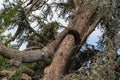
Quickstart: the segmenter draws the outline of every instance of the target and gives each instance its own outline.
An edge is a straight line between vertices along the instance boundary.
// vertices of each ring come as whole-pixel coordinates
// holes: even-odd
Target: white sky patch
[[[6,30],[3,34],[7,35],[11,33],[11,34],[13,37],[18,27],[16,25],[15,28],[8,30]]]
[[[22,51],[25,49],[26,49],[26,45],[29,43],[25,42],[20,46],[19,50]]]
[[[120,55],[120,49],[118,49],[118,55]]]
[[[98,42],[100,37],[102,36],[102,31],[101,33],[100,29],[96,28],[95,31],[93,31],[90,35],[87,40],[87,43],[92,45],[97,46],[97,42]]]
[[[5,8],[1,5],[3,4],[3,0],[0,0],[0,9]]]

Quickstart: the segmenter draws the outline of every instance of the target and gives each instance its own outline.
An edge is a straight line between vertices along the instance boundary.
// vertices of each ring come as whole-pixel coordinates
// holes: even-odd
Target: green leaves
[[[42,27],[40,34],[46,38],[48,40],[54,40],[57,35],[57,31],[59,27],[59,24],[55,21],[56,22],[52,22],[47,24]]]
[[[9,37],[11,37],[11,33],[7,34],[3,33],[7,30],[13,29],[16,25],[15,26],[16,22],[16,18],[18,11],[19,13],[19,8],[21,8],[21,7],[23,3],[23,2],[19,0],[15,0],[12,2],[8,0],[5,0],[3,3],[4,9],[1,9],[0,14],[0,36],[1,34],[0,39],[3,43],[4,40],[4,44],[6,42]]]

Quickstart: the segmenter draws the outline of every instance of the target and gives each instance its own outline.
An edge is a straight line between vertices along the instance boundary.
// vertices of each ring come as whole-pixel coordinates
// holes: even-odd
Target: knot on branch
[[[18,58],[14,58],[10,60],[10,64],[13,66],[19,67],[22,63],[22,57],[16,57]]]

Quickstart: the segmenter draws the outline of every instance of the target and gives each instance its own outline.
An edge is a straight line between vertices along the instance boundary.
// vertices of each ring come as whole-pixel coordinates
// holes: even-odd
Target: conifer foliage
[[[120,80],[120,61],[119,57],[120,49],[120,0],[4,0],[1,4],[2,8],[0,10],[0,79],[3,80],[5,79],[10,80],[21,80],[19,79],[28,80],[37,80],[41,79],[46,80],[112,80]],[[96,27],[101,30],[102,35],[99,40],[96,47],[88,43],[87,42],[88,36],[94,31]],[[19,50],[24,44],[27,47],[21,51]],[[76,35],[81,38],[77,40]],[[77,45],[76,41],[80,40]]]

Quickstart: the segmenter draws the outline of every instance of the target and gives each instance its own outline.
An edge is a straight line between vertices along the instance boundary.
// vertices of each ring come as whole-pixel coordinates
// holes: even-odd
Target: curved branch
[[[0,55],[6,58],[11,59],[11,65],[19,66],[23,63],[26,62],[34,62],[42,60],[50,57],[53,56],[54,53],[59,45],[59,43],[61,40],[64,34],[66,34],[68,32],[65,28],[60,35],[56,38],[57,39],[52,42],[47,46],[46,46],[43,48],[39,50],[20,51],[18,50],[8,48],[1,44],[0,45]]]

